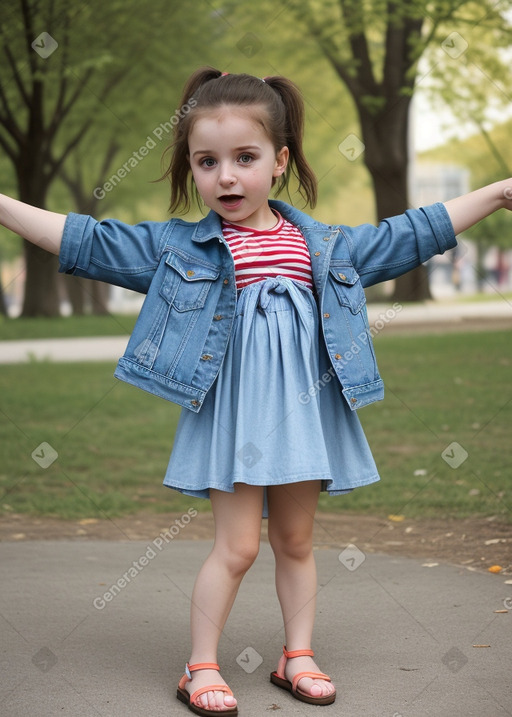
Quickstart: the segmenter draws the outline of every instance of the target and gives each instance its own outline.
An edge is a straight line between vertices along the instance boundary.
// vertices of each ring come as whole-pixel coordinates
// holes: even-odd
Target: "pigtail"
[[[289,183],[290,168],[299,183],[298,191],[308,204],[313,208],[317,201],[317,182],[316,177],[303,152],[304,118],[304,105],[300,91],[294,83],[282,76],[274,76],[264,78],[265,83],[273,89],[280,95],[286,110],[286,143],[290,152],[289,170],[282,176],[278,185],[278,193]]]
[[[160,180],[169,178],[171,186],[170,204],[169,209],[171,213],[181,207],[185,214],[190,208],[190,195],[194,195],[199,204],[200,199],[195,185],[191,179],[188,155],[189,112],[197,103],[193,97],[202,85],[223,75],[221,72],[211,67],[204,67],[195,71],[191,76],[184,87],[180,102],[179,108],[175,114],[179,118],[173,129],[174,137],[173,142],[165,149],[162,159],[163,164],[167,156],[172,155],[169,164]]]

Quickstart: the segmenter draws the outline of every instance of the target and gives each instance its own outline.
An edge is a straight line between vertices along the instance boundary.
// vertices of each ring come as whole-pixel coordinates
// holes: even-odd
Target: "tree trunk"
[[[72,314],[75,316],[81,316],[85,314],[85,293],[83,289],[83,285],[87,280],[83,278],[65,274],[59,276],[62,288],[71,305]]]
[[[24,247],[26,270],[24,299],[21,317],[35,317],[40,316],[51,317],[60,316],[58,293],[56,283],[56,278],[58,267],[58,257],[33,245],[24,240]]]
[[[99,316],[102,315],[106,315],[109,313],[108,306],[108,302],[110,291],[110,285],[104,282],[98,281],[91,281],[91,308],[92,314]]]
[[[358,107],[365,148],[365,162],[372,179],[376,201],[377,220],[381,221],[386,218],[404,213],[409,208],[408,195],[408,127],[410,99],[405,97],[387,99],[385,107],[377,114],[370,114],[360,103]],[[394,301],[419,301],[431,298],[427,268],[422,265],[396,279],[393,297]]]
[[[5,300],[5,297],[2,284],[0,279],[0,314],[4,316],[7,316],[8,312],[7,313],[7,308]]]
[[[60,305],[56,278],[59,264],[58,257],[24,240],[25,267],[26,265],[24,298],[21,317],[35,317],[39,316],[52,317],[60,315]],[[23,171],[23,161],[18,168],[18,176],[20,191],[20,200],[27,203],[44,209],[46,197],[45,181],[38,172],[29,173],[35,169],[29,162],[26,166],[26,172]],[[38,182],[37,176],[41,177]]]
[[[99,316],[108,314],[108,302],[110,287],[107,283],[63,274],[59,276],[63,290],[71,305],[73,315],[84,315],[88,313]]]

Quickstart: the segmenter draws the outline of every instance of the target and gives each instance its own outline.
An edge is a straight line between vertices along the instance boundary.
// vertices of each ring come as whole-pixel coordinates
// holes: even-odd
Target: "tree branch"
[[[28,108],[30,104],[30,99],[23,84],[21,80],[20,74],[16,66],[16,62],[14,57],[4,38],[4,51],[7,57],[8,62],[12,70],[15,83],[18,89],[23,101]]]
[[[411,44],[411,39],[420,39],[423,22],[423,17],[415,18],[399,17],[400,10],[395,1],[387,2],[387,24],[385,40],[385,55],[383,73],[383,84],[388,98],[398,95],[403,87],[414,87],[415,76],[409,77],[409,72],[417,60]]]
[[[60,80],[59,91],[55,106],[54,117],[61,114],[64,103],[68,82],[65,73],[65,69],[67,64],[69,45],[69,31],[70,27],[69,16],[66,12],[66,18],[64,24],[64,29],[62,34],[60,62]]]
[[[64,149],[61,153],[60,157],[56,160],[48,156],[48,162],[51,167],[51,169],[48,174],[48,182],[52,181],[58,173],[61,167],[68,156],[73,150],[83,139],[86,134],[90,129],[94,122],[93,118],[89,118],[82,125],[73,138],[69,141]]]
[[[32,49],[31,44],[35,38],[34,39],[34,34],[32,22],[31,9],[27,0],[20,0],[23,21],[25,30],[24,35],[27,55],[32,77],[34,77],[37,69],[36,54]]]
[[[5,114],[3,117],[0,113],[0,124],[6,129],[19,146],[25,138],[8,104],[7,98],[5,94],[1,82],[0,84],[0,102],[4,108]]]
[[[340,6],[349,36],[349,41],[359,82],[365,93],[374,95],[378,93],[378,84],[375,79],[372,63],[369,53],[367,39],[364,33],[365,25],[364,13],[362,6],[359,2],[340,0]]]
[[[14,166],[18,162],[18,157],[16,153],[12,147],[11,148],[6,139],[0,133],[0,145],[5,153],[10,159]]]

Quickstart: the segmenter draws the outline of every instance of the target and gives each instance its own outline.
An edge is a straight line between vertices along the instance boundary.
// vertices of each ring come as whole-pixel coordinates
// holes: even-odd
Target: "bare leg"
[[[275,555],[276,565],[276,588],[282,611],[286,638],[286,646],[289,651],[310,648],[315,617],[317,585],[316,568],[312,546],[314,516],[320,490],[320,481],[307,481],[268,488],[269,518],[268,532],[270,543]],[[304,678],[299,681],[299,688],[313,697],[325,696],[334,692],[334,685],[324,680],[313,680],[309,678]],[[311,657],[296,657],[288,660],[286,670],[286,678],[291,681],[292,677],[299,672],[306,671],[321,672]]]
[[[236,483],[234,494],[211,489],[210,496],[215,522],[215,542],[197,577],[192,597],[191,610],[191,627],[192,649],[189,664],[217,662],[217,649],[220,637],[243,577],[256,558],[259,548],[263,499],[263,488]],[[221,692],[210,691],[198,697],[201,705],[208,709],[221,711],[236,705],[236,699]],[[185,686],[189,693],[208,685],[225,683],[217,671],[201,670],[193,673],[193,679]]]

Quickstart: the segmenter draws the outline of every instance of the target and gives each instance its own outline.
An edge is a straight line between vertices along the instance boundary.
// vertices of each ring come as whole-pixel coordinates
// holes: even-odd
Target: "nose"
[[[237,179],[235,175],[232,167],[230,163],[224,163],[220,166],[219,179],[219,183],[223,186],[232,186],[236,183]]]

